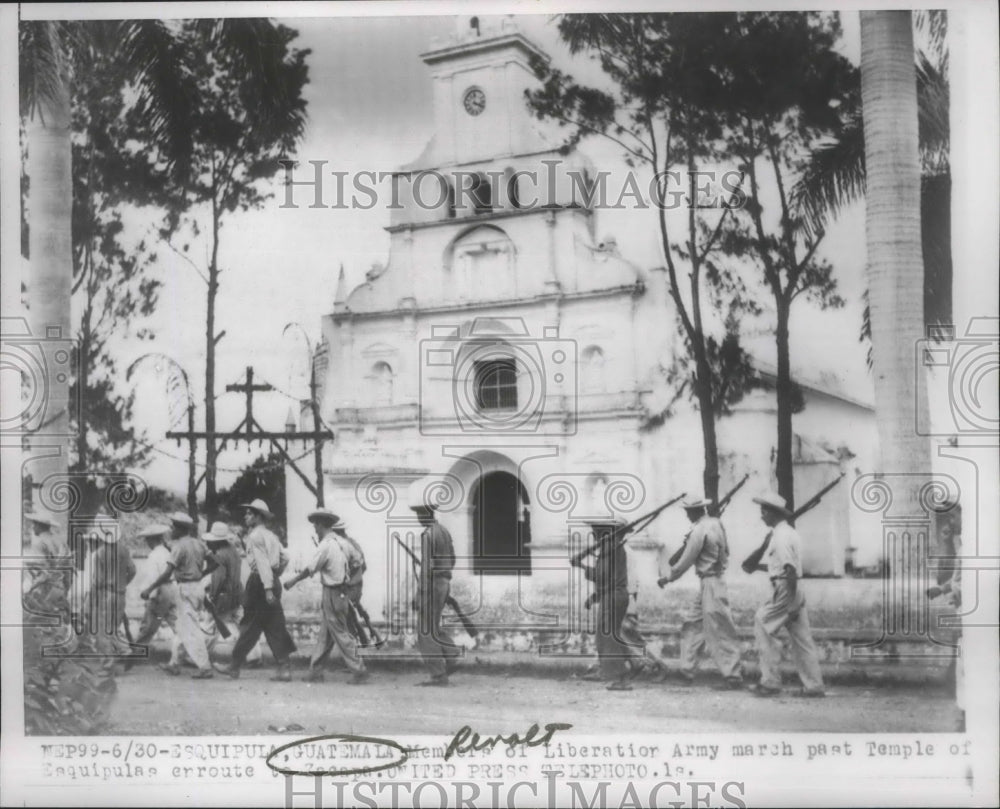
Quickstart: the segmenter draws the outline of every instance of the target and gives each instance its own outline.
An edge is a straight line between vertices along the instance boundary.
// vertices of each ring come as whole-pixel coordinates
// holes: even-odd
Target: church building
[[[588,519],[617,515],[630,521],[680,493],[701,496],[702,453],[699,420],[691,405],[675,417],[659,417],[671,394],[663,370],[679,347],[664,269],[637,266],[626,259],[626,245],[598,235],[598,216],[586,194],[594,169],[580,152],[561,153],[562,140],[534,119],[524,103],[524,91],[537,85],[530,62],[548,57],[507,19],[490,27],[464,20],[461,34],[421,55],[433,86],[434,135],[421,154],[394,177],[398,198],[388,226],[391,244],[388,266],[374,266],[360,286],[347,290],[342,273],[332,312],[323,318],[324,361],[320,371],[321,415],[337,436],[324,450],[325,500],[365,548],[368,562],[364,599],[373,618],[394,621],[409,603],[409,562],[393,535],[417,549],[419,530],[406,499],[414,481],[423,480],[456,544],[455,588],[484,623],[517,620],[526,627],[571,628],[586,591],[578,570],[568,567],[569,554],[588,540]],[[749,496],[772,485],[773,392],[719,422],[721,492],[749,473],[751,480],[727,515],[735,576],[743,576],[737,561],[760,542],[764,533]],[[850,541],[846,485],[811,515],[808,566],[822,575],[842,575]],[[660,597],[655,583],[663,552],[679,545],[687,521],[675,508],[630,541],[633,588],[652,601]],[[840,473],[839,461],[804,437],[797,467],[809,491]],[[309,547],[307,514],[316,501],[293,474],[287,476],[290,543]],[[846,435],[857,418],[875,430],[869,406],[803,385],[807,411],[813,400],[842,414]],[[771,423],[761,416],[771,401]]]

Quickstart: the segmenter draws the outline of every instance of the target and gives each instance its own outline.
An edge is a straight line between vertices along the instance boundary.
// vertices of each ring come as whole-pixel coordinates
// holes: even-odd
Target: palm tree
[[[866,170],[868,270],[876,409],[882,472],[924,474],[930,471],[930,454],[927,440],[916,433],[914,414],[927,397],[923,373],[914,373],[915,346],[923,336],[923,260],[921,242],[920,168],[917,89],[911,16],[909,11],[861,11],[862,65],[862,98]],[[912,509],[917,507],[915,490],[905,494]]]
[[[183,77],[169,70],[177,54],[169,28],[159,20],[82,23],[58,21],[22,22],[19,32],[21,113],[25,123],[29,190],[27,203],[29,277],[26,281],[32,333],[42,338],[41,349],[46,379],[33,381],[45,390],[46,406],[43,420],[33,434],[38,446],[52,449],[40,454],[33,468],[38,486],[67,478],[70,446],[70,375],[63,359],[71,333],[71,298],[73,278],[72,237],[72,208],[73,194],[71,148],[73,71],[87,68],[88,61],[111,54],[120,62],[122,82],[131,82],[136,94],[136,106],[163,148],[170,165],[183,171],[185,151],[190,149]]]
[[[113,58],[119,63],[121,82],[128,85],[135,100],[134,112],[148,138],[181,185],[190,174],[193,148],[192,113],[196,106],[197,87],[188,67],[189,58],[177,25],[159,20],[75,22],[51,21],[22,23],[19,31],[21,108],[27,139],[29,196],[28,211],[30,278],[26,279],[33,335],[57,335],[61,341],[43,341],[46,379],[34,381],[45,388],[47,399],[46,418],[33,435],[38,445],[53,448],[34,463],[35,482],[67,478],[69,452],[69,377],[59,360],[71,333],[72,245],[72,210],[71,119],[74,70],[87,70],[88,59]],[[205,20],[194,23],[211,49],[225,55],[247,79],[244,86],[254,88],[254,101],[259,121],[265,127],[286,110],[290,90],[275,67],[276,54],[270,21],[262,19]],[[210,447],[208,462],[214,465],[214,447]]]
[[[924,267],[924,320],[927,325],[952,323],[951,289],[952,277],[950,212],[951,200],[948,57],[946,47],[947,17],[945,11],[922,11],[915,14],[914,21],[917,28],[925,32],[926,50],[917,50],[915,58],[918,111],[918,138],[921,168],[921,236]],[[845,207],[861,199],[865,195],[866,177],[864,128],[860,98],[853,98],[849,108],[843,110],[844,125],[833,140],[814,148],[807,166],[792,192],[792,199],[810,230],[819,231]],[[861,338],[870,342],[870,309],[865,291]],[[870,349],[867,363],[873,364]]]
[[[89,59],[114,58],[120,62],[122,85],[127,84],[135,103],[134,112],[167,167],[183,182],[190,170],[192,149],[191,113],[194,87],[175,27],[158,20],[71,23],[58,21],[22,23],[19,33],[21,110],[27,138],[29,196],[27,205],[29,277],[26,281],[33,334],[42,337],[42,349],[46,379],[33,382],[43,386],[47,400],[43,422],[33,434],[39,456],[33,470],[41,486],[68,480],[69,436],[69,376],[60,352],[68,354],[73,273],[71,127],[74,70],[85,70]],[[25,725],[37,732],[94,733],[106,719],[115,688],[112,659],[102,656],[87,633],[75,639],[65,623],[53,629],[26,629],[24,646],[25,692]],[[259,92],[255,94],[262,121],[268,122],[271,110],[280,109],[289,89],[277,80],[267,57],[275,52],[267,37],[266,20],[205,20],[197,22],[209,35],[209,43],[225,53]],[[36,611],[64,615],[69,611],[65,591],[49,588],[31,592]],[[41,657],[41,646],[65,641],[64,633],[81,651],[81,658]],[[45,631],[59,635],[46,640]]]

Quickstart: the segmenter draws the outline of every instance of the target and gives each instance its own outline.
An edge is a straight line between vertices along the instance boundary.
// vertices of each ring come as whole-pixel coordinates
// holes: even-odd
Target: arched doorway
[[[473,572],[489,575],[531,574],[531,544],[529,501],[525,487],[515,475],[504,471],[493,471],[481,475],[472,494],[472,524]]]

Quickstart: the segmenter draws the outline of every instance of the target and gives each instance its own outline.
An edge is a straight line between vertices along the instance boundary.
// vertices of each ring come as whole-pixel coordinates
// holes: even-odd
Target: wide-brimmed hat
[[[706,508],[712,504],[712,500],[705,498],[693,498],[693,499],[682,501],[682,507],[686,510]]]
[[[164,525],[155,523],[142,528],[138,533],[139,537],[146,539],[165,536],[170,534],[170,528]]]
[[[791,514],[787,506],[787,500],[775,491],[768,491],[759,496],[752,498],[754,502],[766,507],[770,508],[782,514],[787,516]]]
[[[28,520],[34,523],[45,525],[51,528],[56,529],[60,528],[60,524],[56,520],[49,512],[38,510],[25,515]]]
[[[229,543],[234,539],[234,535],[229,525],[222,521],[216,521],[211,526],[210,530],[201,537],[206,542],[213,542],[211,543],[224,542]]]
[[[336,524],[341,522],[339,516],[327,508],[317,508],[308,514],[307,519],[311,522],[322,520],[330,523],[331,525]]]
[[[252,510],[265,517],[270,518],[274,516],[265,502],[262,499],[258,498],[248,504],[244,503],[239,505],[239,508],[248,509]]]
[[[169,519],[173,523],[189,527],[194,526],[194,522],[190,515],[180,511],[176,511],[169,515]]]

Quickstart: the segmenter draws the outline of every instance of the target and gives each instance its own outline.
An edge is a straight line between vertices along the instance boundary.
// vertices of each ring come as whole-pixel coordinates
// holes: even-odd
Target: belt
[[[720,572],[709,572],[703,574],[699,573],[697,574],[700,579],[719,577],[722,575]]]
[[[196,583],[200,581],[202,577],[187,579],[180,579],[175,577],[177,583]]]

